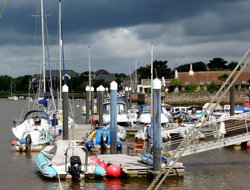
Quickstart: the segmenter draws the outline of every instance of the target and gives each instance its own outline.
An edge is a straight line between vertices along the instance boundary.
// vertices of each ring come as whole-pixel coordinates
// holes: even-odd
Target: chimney
[[[193,75],[194,73],[192,69],[192,64],[190,64],[190,66],[189,75]]]
[[[177,79],[178,81],[178,72],[179,71],[175,70],[175,74],[174,79]]]

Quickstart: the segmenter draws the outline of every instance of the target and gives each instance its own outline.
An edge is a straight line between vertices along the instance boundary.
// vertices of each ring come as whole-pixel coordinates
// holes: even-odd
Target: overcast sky
[[[180,65],[198,61],[208,62],[215,57],[220,57],[229,62],[238,61],[249,47],[250,35],[250,0],[244,0],[123,0],[62,0],[62,14],[64,46],[66,69],[72,69],[80,73],[88,70],[88,47],[91,46],[91,56],[92,70],[105,69],[110,72],[125,73],[134,72],[136,60],[138,67],[150,64],[150,52],[151,44],[154,44],[154,60],[167,60],[169,67],[173,68]],[[21,75],[39,73],[39,67],[41,60],[41,49],[39,45],[40,35],[39,21],[40,7],[40,0],[10,0],[5,8],[4,0],[0,0],[0,13],[2,12],[0,20],[0,75],[20,76]],[[53,69],[58,61],[58,0],[44,0],[45,4],[48,23],[48,31],[50,42],[50,59]]]

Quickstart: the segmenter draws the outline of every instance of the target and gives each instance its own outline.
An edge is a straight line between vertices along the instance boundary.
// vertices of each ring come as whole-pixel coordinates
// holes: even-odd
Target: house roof
[[[106,82],[110,82],[114,80],[115,80],[115,75],[108,72],[108,71],[101,69],[99,70],[97,70],[94,74],[96,80],[104,80]]]
[[[231,71],[201,71],[199,72],[194,72],[193,75],[189,75],[189,72],[179,72],[178,75],[179,80],[183,81],[185,85],[186,84],[195,84],[201,86],[199,85],[204,85],[208,83],[213,82],[220,85],[224,83],[225,82],[221,80],[218,78],[225,74],[230,75]],[[250,70],[248,71],[243,71],[239,77],[236,81],[236,84],[239,85],[250,85]],[[236,74],[238,73],[237,71]]]

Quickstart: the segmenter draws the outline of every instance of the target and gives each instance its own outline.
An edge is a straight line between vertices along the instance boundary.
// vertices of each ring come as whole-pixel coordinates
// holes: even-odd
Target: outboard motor
[[[108,140],[108,134],[106,132],[102,132],[100,135],[100,144],[101,148],[105,148],[107,146]]]
[[[94,141],[90,140],[92,141],[87,141],[85,145],[86,145],[87,149],[90,151],[91,148],[94,148]]]
[[[71,156],[70,159],[69,174],[74,178],[72,179],[79,180],[80,178],[80,176],[82,172],[81,169],[81,161],[79,156]]]
[[[25,144],[26,150],[30,150],[32,142],[31,136],[29,133],[25,138]]]
[[[120,151],[122,150],[123,143],[122,142],[118,140],[117,143],[117,150]]]

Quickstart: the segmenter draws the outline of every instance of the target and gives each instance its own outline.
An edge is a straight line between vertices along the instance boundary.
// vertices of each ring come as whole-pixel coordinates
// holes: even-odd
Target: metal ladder
[[[212,99],[209,104],[209,105],[202,114],[191,129],[189,130],[187,135],[180,144],[171,156],[167,163],[166,162],[166,166],[169,166],[165,172],[165,168],[160,171],[153,180],[147,189],[148,190],[158,190],[161,185],[167,177],[175,165],[181,157],[182,155],[188,147],[192,140],[189,136],[196,134],[198,130],[197,129],[202,127],[214,110],[216,106],[220,103],[222,99],[234,84],[247,65],[250,61],[250,58],[248,57],[250,52],[250,48],[249,48],[240,60],[236,67],[234,69],[224,83],[216,94]],[[209,109],[210,111],[205,119],[201,121],[201,119]],[[217,100],[216,105],[212,106],[215,101],[216,100]],[[200,123],[202,124],[198,126],[199,122]],[[236,73],[238,69],[239,69],[238,73]],[[223,89],[225,89],[224,92],[223,93]],[[226,90],[225,88],[227,86]]]

